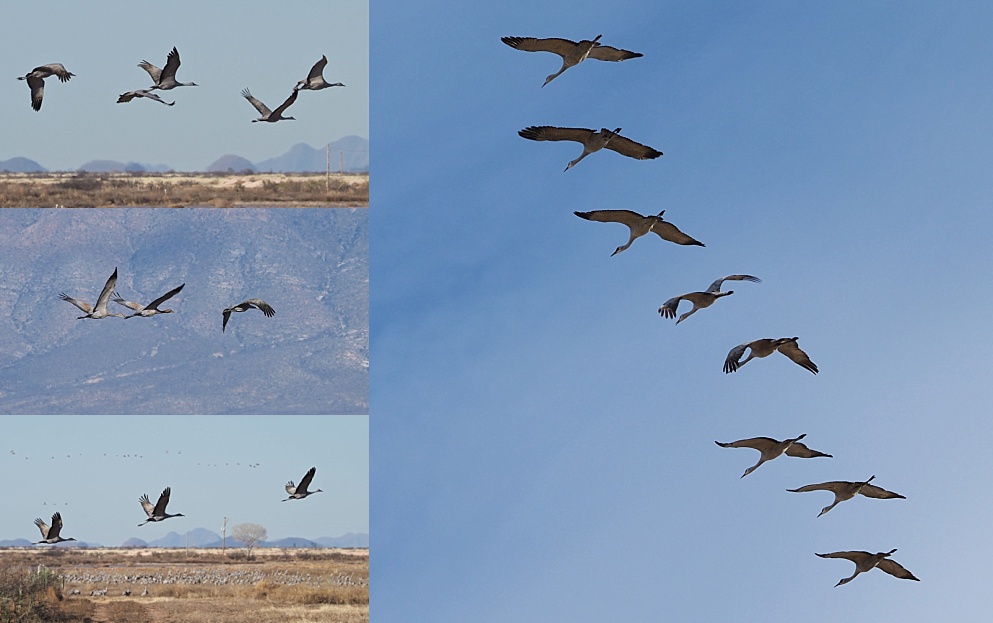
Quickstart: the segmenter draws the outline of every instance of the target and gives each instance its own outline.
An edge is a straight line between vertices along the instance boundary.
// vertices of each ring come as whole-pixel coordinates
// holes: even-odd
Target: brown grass
[[[292,206],[367,207],[369,199],[369,179],[367,174],[334,174],[328,179],[322,174],[145,174],[55,173],[51,174],[0,174],[0,207],[109,207],[142,206],[180,207],[191,206],[235,207],[259,205],[272,206]]]

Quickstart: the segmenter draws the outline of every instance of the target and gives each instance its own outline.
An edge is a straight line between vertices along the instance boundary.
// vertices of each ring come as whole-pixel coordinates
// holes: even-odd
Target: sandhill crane
[[[681,245],[705,246],[704,244],[685,234],[674,225],[661,219],[665,211],[663,210],[657,215],[644,216],[629,210],[598,210],[589,212],[574,212],[575,215],[587,220],[601,222],[615,222],[625,224],[630,229],[630,236],[628,241],[625,245],[617,247],[611,256],[623,251],[630,247],[634,240],[650,232],[654,232],[663,239]]]
[[[173,514],[169,514],[165,512],[166,507],[169,502],[171,493],[171,487],[166,487],[160,496],[156,504],[153,507],[147,494],[143,494],[139,499],[141,505],[148,518],[145,522],[138,524],[139,527],[150,522],[158,522],[170,518],[184,516],[182,513]]]
[[[599,60],[616,62],[644,56],[642,54],[599,44],[602,34],[598,34],[593,40],[584,40],[577,42],[561,38],[507,37],[502,37],[501,41],[507,45],[519,50],[531,52],[550,52],[562,56],[563,64],[559,71],[546,77],[542,87],[546,85],[565,71],[588,58]]]
[[[745,477],[765,462],[775,459],[785,453],[788,456],[803,458],[832,457],[832,455],[813,450],[798,441],[807,435],[803,434],[798,437],[781,441],[766,437],[759,437],[746,439],[725,443],[714,441],[718,445],[725,448],[751,448],[757,450],[761,453],[759,461],[753,466],[746,469],[741,478]]]
[[[693,307],[690,311],[680,315],[676,323],[678,324],[700,309],[707,308],[720,298],[733,294],[733,290],[721,292],[721,287],[724,281],[748,281],[758,283],[762,282],[759,278],[748,275],[730,275],[714,281],[705,292],[693,292],[672,298],[666,301],[658,310],[663,318],[675,318],[678,305],[681,300],[686,300],[692,303]]]
[[[833,481],[808,485],[795,489],[786,489],[790,492],[805,492],[821,490],[832,491],[835,496],[834,502],[820,511],[818,517],[828,512],[841,502],[849,500],[860,494],[868,497],[880,499],[906,499],[905,496],[886,490],[874,485],[868,484],[876,477],[874,475],[866,481],[859,482],[839,481]]]
[[[294,485],[293,481],[289,481],[285,486],[287,492],[289,497],[281,501],[287,501],[293,499],[302,499],[314,493],[323,491],[319,489],[312,491],[307,490],[316,472],[316,467],[311,467],[301,480],[299,485]]]
[[[621,127],[612,131],[604,128],[599,131],[583,128],[568,128],[548,126],[530,126],[517,132],[523,138],[536,141],[557,141],[568,140],[582,143],[584,147],[583,153],[577,158],[569,162],[565,170],[566,172],[587,156],[604,148],[614,151],[625,156],[641,160],[658,158],[663,153],[650,147],[641,144],[620,135]]]
[[[167,102],[156,94],[151,92],[151,89],[140,89],[138,90],[133,90],[120,95],[116,103],[126,103],[131,101],[136,98],[146,98],[163,104],[169,106],[175,105],[175,101],[171,102]]]
[[[288,107],[294,103],[297,97],[298,92],[295,88],[290,96],[276,109],[272,111],[263,103],[252,95],[249,90],[246,88],[241,91],[241,95],[247,99],[258,111],[262,117],[251,121],[256,122],[262,121],[267,122],[276,122],[282,120],[295,120],[295,117],[283,117],[282,114]]]
[[[58,77],[61,82],[66,82],[75,75],[66,70],[62,64],[58,63],[53,63],[37,67],[23,77],[18,77],[18,80],[26,80],[31,92],[31,106],[36,111],[40,111],[41,106],[44,93],[44,78],[54,75]]]
[[[41,519],[37,517],[34,521],[35,525],[39,528],[42,536],[42,540],[34,544],[55,544],[61,542],[76,541],[76,538],[63,538],[59,535],[63,526],[61,515],[58,511],[52,515],[51,519],[52,523],[50,527]]]
[[[164,68],[161,70],[157,67],[144,60],[137,66],[147,71],[155,84],[148,89],[169,90],[181,86],[199,86],[192,82],[188,83],[179,82],[175,79],[175,75],[181,63],[179,54],[176,46],[167,54],[167,62]]]
[[[298,81],[294,90],[318,90],[331,87],[344,87],[345,85],[341,83],[328,83],[323,76],[323,71],[328,61],[326,55],[322,55],[322,59],[315,63],[305,80]]]
[[[181,291],[185,285],[184,283],[149,303],[146,307],[135,302],[123,300],[115,291],[113,301],[131,309],[136,313],[126,317],[128,318],[138,316],[146,317],[158,314],[171,313],[175,313],[170,309],[158,309],[158,305],[162,303]]]
[[[261,299],[249,299],[239,304],[223,310],[222,332],[224,332],[230,316],[232,312],[243,312],[253,308],[259,309],[267,317],[271,317],[275,315],[274,309]]]
[[[116,285],[117,277],[117,268],[107,281],[93,308],[86,303],[70,297],[64,293],[60,293],[59,297],[64,300],[74,305],[86,314],[83,316],[77,317],[77,319],[89,318],[96,319],[101,319],[109,316],[122,317],[126,316],[122,314],[111,313],[107,310],[107,306],[112,293]]]
[[[856,564],[856,569],[852,576],[842,579],[835,585],[836,587],[849,582],[855,578],[858,574],[869,571],[873,568],[878,568],[883,571],[898,578],[919,581],[914,575],[898,563],[888,558],[898,549],[893,549],[888,552],[881,552],[873,554],[865,551],[845,551],[822,554],[817,553],[816,555],[823,558],[845,558]]]
[[[815,374],[819,373],[818,369],[805,352],[799,348],[797,341],[799,337],[773,339],[769,338],[757,340],[739,345],[731,349],[724,364],[724,373],[730,373],[735,371],[753,358],[761,358],[769,356],[777,350],[805,369]],[[751,349],[748,357],[742,361],[741,358],[747,349]]]

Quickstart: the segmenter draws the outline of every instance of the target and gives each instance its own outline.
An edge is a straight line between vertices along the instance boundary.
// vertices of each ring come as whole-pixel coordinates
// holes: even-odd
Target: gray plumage
[[[548,126],[530,126],[517,133],[523,138],[536,141],[558,141],[567,140],[581,143],[584,147],[583,153],[577,158],[569,162],[564,171],[567,171],[590,154],[605,148],[625,156],[641,160],[659,158],[663,153],[645,145],[638,143],[619,134],[621,127],[614,130],[603,128],[599,131],[585,128],[572,128]]]
[[[726,443],[715,441],[717,445],[726,448],[750,448],[760,451],[760,459],[756,464],[746,469],[740,478],[743,478],[752,472],[765,462],[772,460],[784,454],[799,458],[812,458],[823,457],[832,458],[832,455],[813,450],[798,441],[807,435],[802,433],[799,437],[780,441],[767,437],[750,438]]]
[[[61,515],[58,511],[52,515],[51,521],[52,521],[51,527],[40,518],[35,518],[34,523],[39,529],[42,536],[42,540],[34,544],[55,544],[61,542],[76,541],[76,538],[65,538],[61,537],[60,533],[63,526]]]
[[[808,485],[795,489],[786,489],[790,492],[806,492],[823,490],[832,492],[835,496],[834,502],[820,511],[818,517],[828,512],[841,502],[849,500],[860,494],[867,497],[879,499],[905,499],[905,496],[883,489],[869,483],[876,477],[874,475],[866,481],[857,482],[843,481],[832,481]]]
[[[589,212],[573,212],[577,216],[587,220],[599,222],[614,222],[626,225],[630,229],[629,241],[624,245],[617,247],[611,256],[623,251],[630,247],[634,240],[652,231],[664,240],[681,245],[701,246],[705,245],[684,233],[671,223],[663,220],[664,209],[657,215],[645,216],[629,210],[597,210]]]
[[[167,62],[164,68],[160,69],[154,65],[145,60],[141,61],[138,66],[146,71],[150,76],[155,84],[148,89],[169,90],[181,86],[199,86],[192,82],[187,83],[177,82],[175,75],[181,63],[180,57],[176,46],[167,54]]]
[[[522,51],[535,52],[551,52],[561,57],[563,62],[559,71],[546,77],[543,87],[570,68],[589,58],[597,60],[617,62],[633,58],[643,57],[642,54],[599,44],[602,33],[591,40],[582,40],[577,42],[561,38],[501,37],[501,41],[511,47]]]
[[[75,75],[66,70],[62,64],[58,63],[53,63],[36,67],[23,77],[18,77],[18,80],[26,80],[31,92],[31,106],[36,111],[40,111],[44,94],[44,78],[54,75],[62,82],[66,82]]]
[[[250,94],[250,90],[246,88],[242,90],[241,95],[244,97],[257,109],[261,116],[260,118],[252,120],[254,122],[276,122],[282,120],[295,120],[294,117],[285,117],[281,115],[286,109],[294,103],[297,97],[298,90],[294,89],[289,97],[278,107],[274,111],[269,109],[266,105]]]
[[[147,305],[142,305],[136,302],[124,300],[120,295],[115,292],[112,300],[117,303],[131,309],[136,312],[126,318],[137,316],[147,317],[158,314],[174,313],[172,309],[158,309],[158,306],[181,291],[185,285],[185,283],[154,300]]]
[[[786,356],[805,369],[815,374],[818,374],[818,367],[811,361],[809,357],[798,345],[798,337],[780,338],[776,339],[768,338],[757,340],[739,345],[731,349],[724,364],[724,373],[734,372],[746,363],[754,358],[764,358],[777,351]],[[751,353],[744,360],[740,359],[749,348]]]
[[[222,326],[222,332],[224,332],[230,316],[234,312],[243,312],[253,308],[258,309],[267,317],[271,317],[275,315],[274,309],[261,299],[248,299],[248,300],[226,309],[222,313],[223,317]]]
[[[344,87],[345,85],[339,82],[333,83],[328,83],[323,76],[323,71],[328,62],[325,54],[322,58],[313,66],[305,80],[298,81],[295,90],[319,90],[332,87]]]
[[[175,101],[171,102],[167,102],[156,94],[151,92],[151,89],[141,89],[137,90],[133,90],[120,95],[116,103],[127,103],[136,98],[146,98],[163,104],[169,106],[175,105]]]
[[[160,496],[156,504],[152,504],[147,494],[143,494],[139,499],[140,505],[148,517],[145,521],[138,525],[139,527],[150,522],[159,522],[172,517],[180,517],[185,515],[180,513],[174,514],[168,514],[165,509],[169,502],[171,494],[171,487],[166,487]]]
[[[748,275],[730,275],[714,281],[705,292],[693,292],[671,298],[664,303],[658,310],[662,318],[675,318],[679,302],[685,300],[693,303],[693,308],[680,316],[676,322],[677,325],[697,311],[708,307],[722,297],[734,294],[733,289],[722,293],[721,288],[724,281],[748,281],[756,283],[762,282],[759,278]]]
[[[865,551],[842,551],[816,555],[823,558],[843,558],[851,561],[856,565],[856,569],[852,576],[840,580],[835,587],[848,583],[861,573],[877,568],[897,578],[919,581],[913,574],[901,565],[888,557],[898,550],[893,549],[887,552],[881,552],[873,554]]]
[[[107,281],[98,298],[95,306],[90,306],[89,304],[70,297],[64,293],[60,293],[59,298],[72,304],[84,312],[84,316],[77,317],[77,319],[89,318],[96,319],[100,319],[112,316],[125,318],[124,314],[109,313],[107,307],[112,293],[116,285],[117,277],[117,268]]]
[[[289,481],[285,486],[287,492],[289,497],[281,501],[287,501],[293,499],[302,499],[310,495],[319,492],[323,491],[319,489],[310,492],[308,489],[316,473],[316,467],[311,467],[306,473],[298,485],[294,485],[293,481]]]

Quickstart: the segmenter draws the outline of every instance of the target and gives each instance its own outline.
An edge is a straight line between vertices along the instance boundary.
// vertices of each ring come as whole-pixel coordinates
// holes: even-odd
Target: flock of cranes
[[[663,152],[620,135],[621,128],[612,130],[546,126],[530,126],[517,133],[523,138],[535,141],[574,141],[583,144],[583,153],[565,166],[567,171],[589,155],[604,148],[634,159],[645,160],[658,158]],[[559,55],[563,62],[561,70],[546,77],[543,87],[567,70],[589,58],[615,62],[644,56],[642,54],[599,44],[602,34],[591,39],[577,42],[560,38],[502,37],[503,43],[518,50],[549,52]],[[665,210],[649,217],[624,209],[574,212],[576,216],[591,221],[620,223],[628,226],[630,235],[627,243],[616,248],[612,256],[628,249],[635,240],[652,231],[665,241],[685,246],[706,246],[662,218]],[[801,367],[814,374],[818,374],[818,367],[798,345],[798,337],[758,339],[733,347],[724,360],[724,373],[735,372],[750,361],[779,352]],[[716,444],[726,448],[751,448],[760,452],[760,461],[745,470],[741,477],[747,476],[764,463],[783,455],[800,458],[833,457],[827,454],[810,448],[800,442],[804,435],[781,441],[767,437],[758,437]],[[677,318],[676,325],[700,310],[711,306],[719,299],[734,293],[730,290],[721,291],[725,281],[745,281],[760,283],[760,278],[751,275],[735,274],[716,279],[705,292],[692,292],[670,298],[657,310],[662,318],[675,319],[680,302],[687,301],[694,307]],[[838,504],[859,495],[879,499],[898,499],[904,496],[871,484],[874,476],[863,482],[833,481],[803,486],[789,492],[829,491],[835,494],[834,502],[822,510],[818,517],[828,512]],[[919,580],[914,575],[889,558],[895,549],[888,552],[843,551],[816,555],[823,558],[845,558],[856,564],[856,571],[853,575],[838,582],[837,586],[847,583],[859,574],[876,567],[901,579]]]
[[[170,514],[165,511],[170,500],[171,492],[171,487],[166,487],[160,495],[156,503],[152,504],[148,494],[143,494],[139,499],[139,503],[147,518],[137,526],[139,527],[152,522],[159,522],[172,518],[186,516],[181,513]],[[40,518],[35,518],[34,523],[41,533],[43,539],[33,544],[56,544],[61,542],[76,541],[73,537],[65,538],[61,536],[63,525],[62,517],[60,512],[55,512],[52,516],[50,525]],[[295,499],[303,499],[315,493],[323,491],[319,489],[312,491],[308,489],[316,473],[316,466],[309,469],[301,480],[299,485],[295,486],[292,481],[288,482],[285,487],[289,495],[284,501]]]
[[[59,298],[72,304],[85,313],[76,319],[100,319],[108,317],[130,318],[135,317],[148,317],[159,314],[174,313],[172,309],[158,309],[160,305],[180,292],[184,288],[185,283],[173,289],[145,305],[123,299],[115,290],[118,277],[117,268],[106,282],[94,306],[60,292]],[[224,332],[230,316],[232,312],[243,312],[249,309],[259,309],[267,317],[275,316],[275,310],[263,300],[254,298],[222,310],[222,332]],[[110,300],[133,311],[130,315],[109,312],[108,305]]]
[[[199,86],[194,82],[181,82],[176,79],[176,74],[181,64],[178,49],[174,46],[168,54],[165,66],[161,69],[145,60],[141,61],[137,66],[147,72],[153,82],[151,86],[125,92],[118,97],[117,103],[127,103],[137,99],[147,99],[172,107],[176,102],[167,102],[153,91],[164,91],[187,86]],[[295,118],[282,115],[295,101],[299,90],[319,90],[332,87],[345,87],[341,82],[331,83],[324,79],[323,72],[328,61],[325,54],[314,64],[306,78],[297,82],[288,98],[274,110],[270,110],[264,103],[252,96],[248,89],[244,89],[241,93],[258,111],[262,117],[251,121],[274,122],[284,120],[291,120]],[[52,63],[36,67],[24,76],[18,77],[19,80],[26,80],[31,92],[31,106],[36,111],[40,111],[44,94],[44,79],[54,75],[62,82],[66,82],[75,75],[67,70],[61,63]]]

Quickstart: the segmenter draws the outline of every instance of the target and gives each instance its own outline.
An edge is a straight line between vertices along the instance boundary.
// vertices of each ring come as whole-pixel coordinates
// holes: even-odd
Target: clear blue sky
[[[993,259],[993,140],[993,6],[980,2],[740,2],[490,3],[424,2],[414,5],[389,0],[372,4],[372,86],[375,174],[372,210],[373,607],[377,621],[793,621],[839,621],[855,612],[864,620],[973,620],[988,608],[981,587],[989,581],[990,452],[989,313],[993,300],[986,275]],[[533,143],[516,136],[521,127],[543,124],[614,129],[666,153],[658,160],[639,162],[605,151],[561,172],[582,151],[576,143]],[[617,65],[588,61],[539,88],[560,63],[553,55],[518,52],[499,42],[502,35],[589,38],[602,33],[602,42],[645,54]],[[626,208],[665,215],[707,247],[679,247],[646,237],[613,258],[609,253],[628,238],[624,226],[582,221],[572,211]],[[777,354],[725,376],[721,365],[731,347],[757,338],[795,336],[822,371],[815,377]],[[735,293],[677,326],[655,311],[666,300],[734,272],[758,275],[763,284],[734,284]],[[779,459],[740,479],[759,453],[713,444],[753,436],[792,437],[800,434],[834,459]],[[852,499],[817,519],[829,493],[788,494],[785,489],[828,480],[857,480],[872,476],[907,500]],[[816,558],[814,552],[892,549],[920,584],[873,571],[838,589],[833,584],[854,571],[851,562]]]
[[[129,3],[100,0],[84,3],[45,1],[12,3],[4,9],[6,31],[0,46],[0,96],[5,118],[0,135],[0,160],[23,155],[52,170],[73,170],[93,158],[169,165],[178,170],[202,169],[222,155],[236,153],[254,162],[280,155],[300,141],[316,147],[347,135],[369,136],[369,4],[367,0],[335,0],[278,4],[256,0],[233,3],[178,0],[167,3]],[[302,93],[287,113],[297,121],[251,123],[259,114],[239,93],[244,87],[274,110],[324,54],[329,58],[324,77],[347,87]],[[199,84],[160,93],[165,100],[178,102],[170,108],[146,99],[117,105],[118,94],[152,85],[149,75],[136,65],[144,59],[161,68],[174,45],[183,60],[176,79]],[[31,110],[29,87],[16,79],[40,65],[59,62],[75,75],[67,84],[48,78],[41,112]]]
[[[250,521],[265,526],[271,540],[292,536],[310,538],[369,531],[368,416],[173,416],[31,417],[7,416],[0,425],[3,511],[0,515],[0,538],[39,540],[40,535],[32,520],[38,516],[48,521],[54,511],[62,512],[65,537],[116,547],[133,535],[148,541],[202,527],[220,533],[226,515],[229,527]],[[137,500],[145,492],[154,502],[166,486],[173,488],[168,511],[186,516],[137,527],[146,517]],[[299,501],[280,502],[287,497],[283,486],[289,479],[297,483],[312,465],[318,468],[311,488],[325,491]]]

